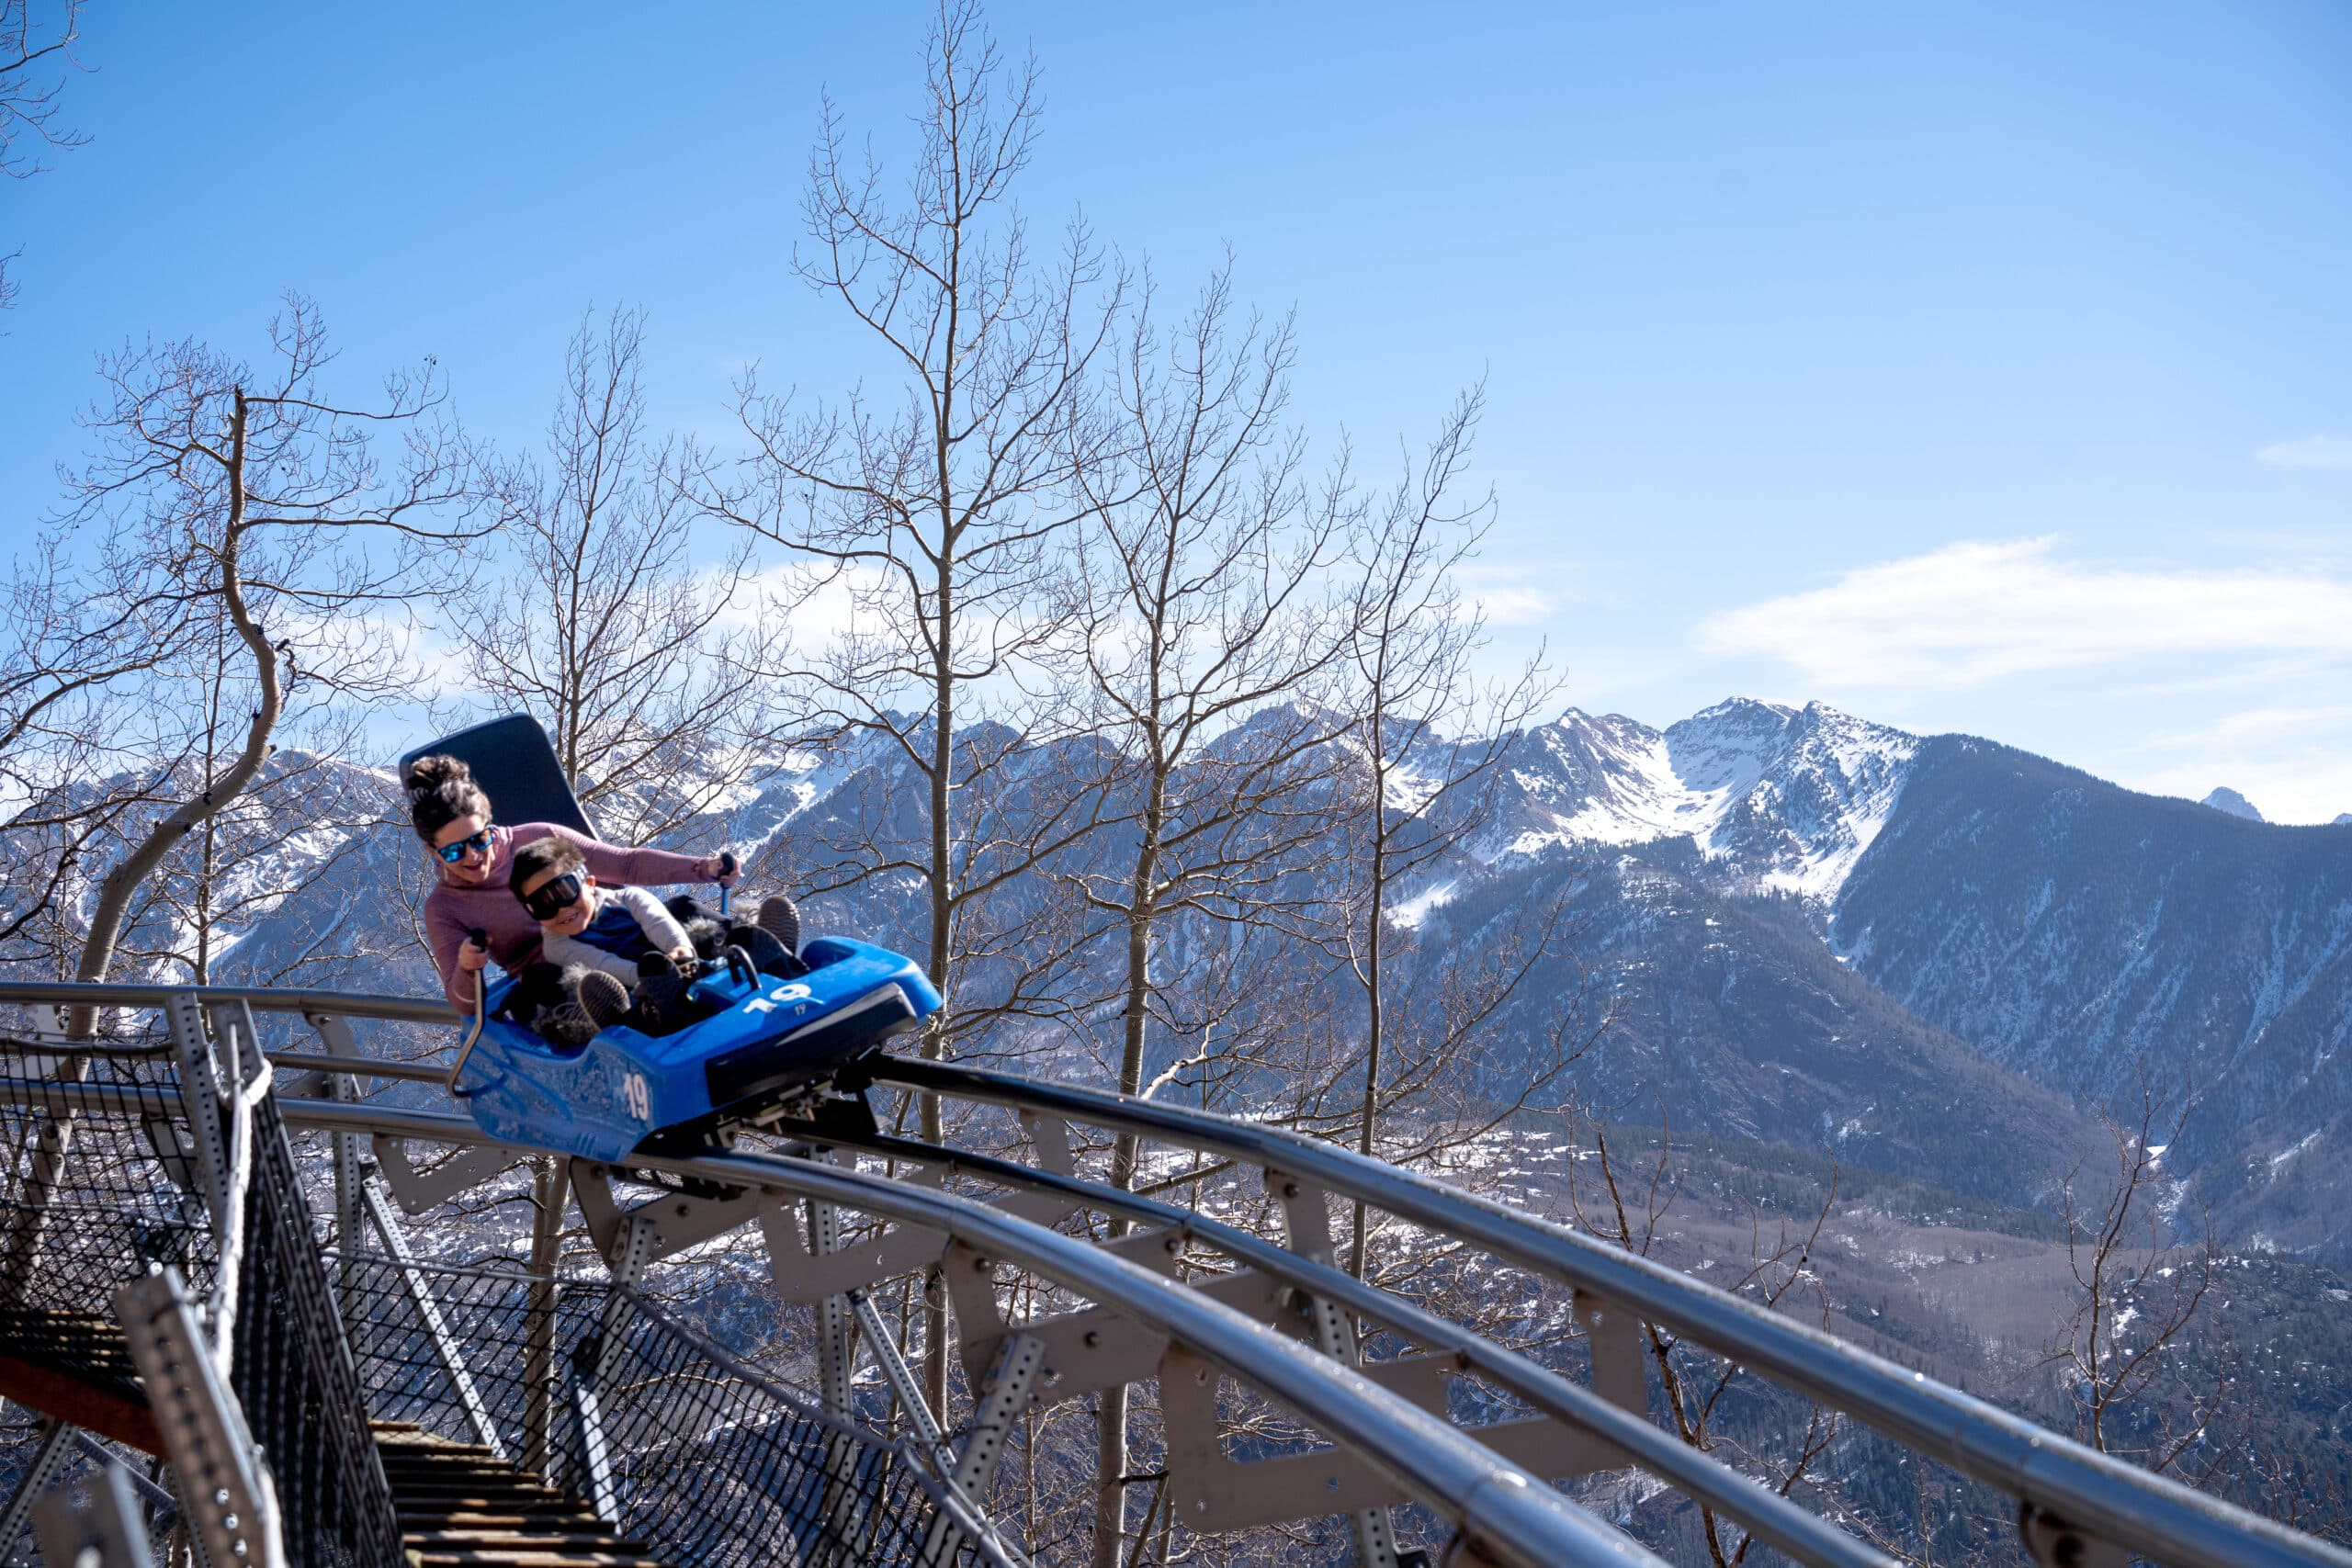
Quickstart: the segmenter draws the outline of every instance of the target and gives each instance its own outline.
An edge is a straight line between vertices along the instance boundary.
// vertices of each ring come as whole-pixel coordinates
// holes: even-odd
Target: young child
[[[533,1026],[561,1044],[583,1043],[586,1034],[624,1021],[646,1033],[672,1033],[706,1015],[686,995],[698,970],[699,948],[741,945],[761,972],[787,977],[807,972],[797,957],[797,913],[787,898],[773,897],[763,903],[758,925],[707,920],[689,897],[663,902],[639,886],[601,887],[587,871],[581,850],[567,839],[555,837],[526,843],[514,852],[509,884],[541,929],[541,959],[516,991],[546,1018]]]

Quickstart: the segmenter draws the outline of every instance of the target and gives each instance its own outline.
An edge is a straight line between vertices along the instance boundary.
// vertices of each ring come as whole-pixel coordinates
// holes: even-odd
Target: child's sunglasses
[[[472,835],[448,844],[436,847],[436,852],[446,863],[457,864],[470,852],[488,852],[492,840],[492,829],[487,826]]]
[[[583,884],[581,874],[575,872],[566,872],[522,897],[526,909],[535,919],[543,921],[551,919],[578,901],[583,895]]]

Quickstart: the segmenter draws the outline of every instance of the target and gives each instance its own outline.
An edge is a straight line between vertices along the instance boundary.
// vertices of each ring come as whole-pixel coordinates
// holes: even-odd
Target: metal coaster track
[[[847,1124],[778,1128],[806,1151],[629,1156],[627,1171],[572,1163],[585,1216],[594,1184],[616,1277],[685,1243],[657,1233],[656,1208],[611,1211],[608,1181],[661,1171],[695,1191],[740,1196],[695,1199],[695,1239],[756,1220],[765,1227],[782,1292],[788,1268],[775,1240],[797,1199],[810,1205],[809,1250],[798,1261],[865,1313],[859,1282],[942,1259],[981,1303],[975,1316],[992,1317],[990,1270],[1009,1265],[1096,1303],[1090,1314],[1001,1332],[1004,1359],[991,1380],[973,1377],[976,1402],[1001,1413],[1034,1393],[1014,1352],[1087,1359],[1071,1348],[1114,1319],[1150,1337],[1168,1402],[1170,1370],[1199,1363],[1287,1406],[1398,1495],[1424,1506],[1453,1529],[1456,1543],[1522,1565],[1654,1562],[1659,1559],[1551,1488],[1550,1476],[1635,1465],[1802,1562],[1851,1568],[1891,1561],[1877,1549],[1675,1438],[1647,1417],[1633,1331],[1641,1321],[1658,1325],[2012,1498],[2028,1549],[2039,1562],[2122,1563],[2127,1554],[2192,1568],[2352,1563],[2351,1554],[2109,1458],[1846,1342],[1561,1225],[1315,1139],[1231,1118],[1006,1074],[891,1057],[875,1072],[876,1083],[1017,1112],[1031,1134],[1038,1164],[885,1136]],[[1354,1201],[1569,1288],[1596,1344],[1591,1388],[1332,1267],[1322,1219],[1324,1195]],[[169,1007],[175,998],[303,1017],[325,1049],[271,1052],[274,1066],[309,1074],[439,1080],[439,1067],[383,1062],[356,1053],[348,1021],[455,1023],[440,1000],[309,991],[63,985],[0,985],[0,1001],[26,1006]],[[1290,1245],[1080,1177],[1053,1147],[1073,1122],[1262,1170],[1285,1202]],[[1357,1364],[1351,1322],[1359,1316],[1526,1403],[1580,1456],[1574,1467],[1522,1463],[1497,1450],[1506,1427],[1464,1427],[1405,1393],[1396,1363]],[[465,1116],[308,1096],[277,1100],[287,1123],[353,1139],[526,1150],[492,1143]],[[1245,1292],[1192,1287],[1153,1266],[1190,1247],[1220,1255],[1280,1301],[1319,1312],[1320,1351],[1232,1303]],[[155,1117],[164,1097],[119,1086],[57,1079],[9,1088],[53,1111]],[[890,1222],[864,1277],[820,1246],[819,1214],[850,1211]],[[1102,1246],[1052,1228],[1072,1210],[1113,1215],[1148,1229]],[[1394,1562],[1383,1507],[1358,1508],[1360,1555]],[[880,1156],[920,1172],[895,1179],[830,1162],[826,1149]],[[942,1471],[993,1472],[973,1460],[986,1423],[979,1414],[961,1461],[933,1428]],[[992,1203],[939,1190],[948,1175],[979,1179],[1019,1195]],[[950,1485],[959,1507],[980,1494]]]
[[[1657,1563],[1660,1561],[1441,1420],[1332,1359],[1317,1354],[1193,1292],[1169,1289],[1167,1278],[1096,1246],[1007,1214],[990,1205],[923,1187],[779,1155],[725,1154],[683,1158],[632,1158],[631,1165],[715,1184],[787,1193],[942,1232],[989,1258],[1019,1265],[1116,1310],[1273,1396],[1343,1445],[1369,1458],[1397,1487],[1514,1562],[1527,1565]],[[490,1144],[469,1120],[444,1113],[382,1110],[332,1101],[288,1100],[280,1103],[289,1123],[331,1132],[405,1137],[447,1144]]]

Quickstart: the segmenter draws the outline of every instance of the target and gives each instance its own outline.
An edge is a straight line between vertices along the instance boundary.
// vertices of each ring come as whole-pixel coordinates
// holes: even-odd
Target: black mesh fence
[[[353,1562],[362,1568],[401,1568],[405,1560],[391,1495],[368,1423],[370,1414],[312,1234],[311,1220],[274,1100],[265,1100],[255,1112],[254,1167],[248,1201],[232,1383],[253,1435],[266,1459],[278,1492],[288,1559],[295,1562]]]
[[[368,1401],[380,1418],[408,1422],[455,1442],[483,1442],[608,1512],[616,1526],[680,1568],[774,1562],[911,1563],[921,1562],[989,1562],[1004,1560],[979,1540],[932,1541],[941,1507],[935,1483],[901,1452],[742,1364],[636,1292],[596,1280],[537,1280],[518,1272],[409,1264],[374,1254],[334,1259]]]
[[[334,1568],[400,1568],[403,1559],[394,1507],[368,1422],[405,1422],[458,1443],[480,1443],[604,1511],[618,1530],[675,1564],[996,1562],[1009,1560],[990,1541],[947,1528],[944,1488],[910,1453],[747,1366],[648,1299],[599,1279],[536,1280],[517,1271],[321,1253],[322,1214],[302,1190],[330,1176],[323,1145],[300,1160],[268,1100],[254,1111],[232,1383],[276,1486],[289,1562]],[[0,1355],[51,1368],[137,1416],[145,1404],[112,1304],[119,1286],[161,1266],[176,1269],[200,1303],[221,1278],[201,1159],[179,1085],[178,1053],[159,1015],[125,1016],[108,1038],[74,1050],[0,1022]],[[0,1470],[18,1468],[28,1430],[5,1445]]]
[[[28,1346],[54,1328],[75,1333],[95,1323],[112,1332],[112,1292],[160,1263],[178,1268],[194,1294],[211,1290],[215,1266],[208,1210],[182,1168],[166,1167],[157,1147],[177,1153],[172,1123],[183,1114],[169,1047],[110,1047],[106,1055],[56,1055],[0,1043],[0,1137],[5,1137],[8,1158],[0,1178],[0,1331]],[[115,1110],[79,1109],[57,1096],[67,1089],[101,1099]]]
[[[0,1351],[43,1374],[40,1388],[17,1390],[20,1402],[66,1397],[87,1420],[112,1410],[135,1427],[146,1404],[111,1303],[119,1287],[159,1266],[178,1269],[195,1300],[209,1297],[220,1275],[209,1211],[187,1130],[175,1051],[167,1039],[110,1040],[71,1054],[40,1048],[40,1042],[0,1041],[0,1131],[9,1153],[0,1177]],[[345,1568],[400,1568],[404,1560],[390,1496],[367,1427],[368,1416],[312,1237],[311,1217],[274,1104],[266,1100],[254,1113],[231,1383],[274,1483],[289,1562]]]

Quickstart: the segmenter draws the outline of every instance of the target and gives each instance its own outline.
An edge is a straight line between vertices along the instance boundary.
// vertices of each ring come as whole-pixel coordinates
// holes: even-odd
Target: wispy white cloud
[[[2227,570],[2063,558],[2053,539],[1960,542],[1930,553],[1848,570],[1826,587],[1765,601],[1711,617],[1697,631],[1697,644],[1706,653],[1777,659],[1798,671],[1809,688],[1830,691],[1976,685],[2012,676],[2181,654],[2304,655],[2333,660],[2352,656],[2352,578],[2305,570],[2259,568]]]
[[[2352,739],[2352,705],[2333,705],[2260,707],[2227,714],[2213,723],[2192,728],[2159,733],[2149,737],[2149,745],[2173,749],[2205,749],[2290,740]]]
[[[1487,625],[1497,627],[1539,626],[1550,617],[1555,607],[1554,596],[1536,588],[1498,585],[1473,590],[1472,599]]]
[[[2352,437],[2324,435],[2312,435],[2272,444],[2260,448],[2255,456],[2258,461],[2280,467],[2327,469],[2352,469]]]
[[[1491,627],[1541,627],[1556,617],[1564,605],[1584,597],[1583,582],[1591,570],[1586,563],[1555,558],[1504,556],[1497,558],[1469,562],[1455,571],[1468,602]]]

